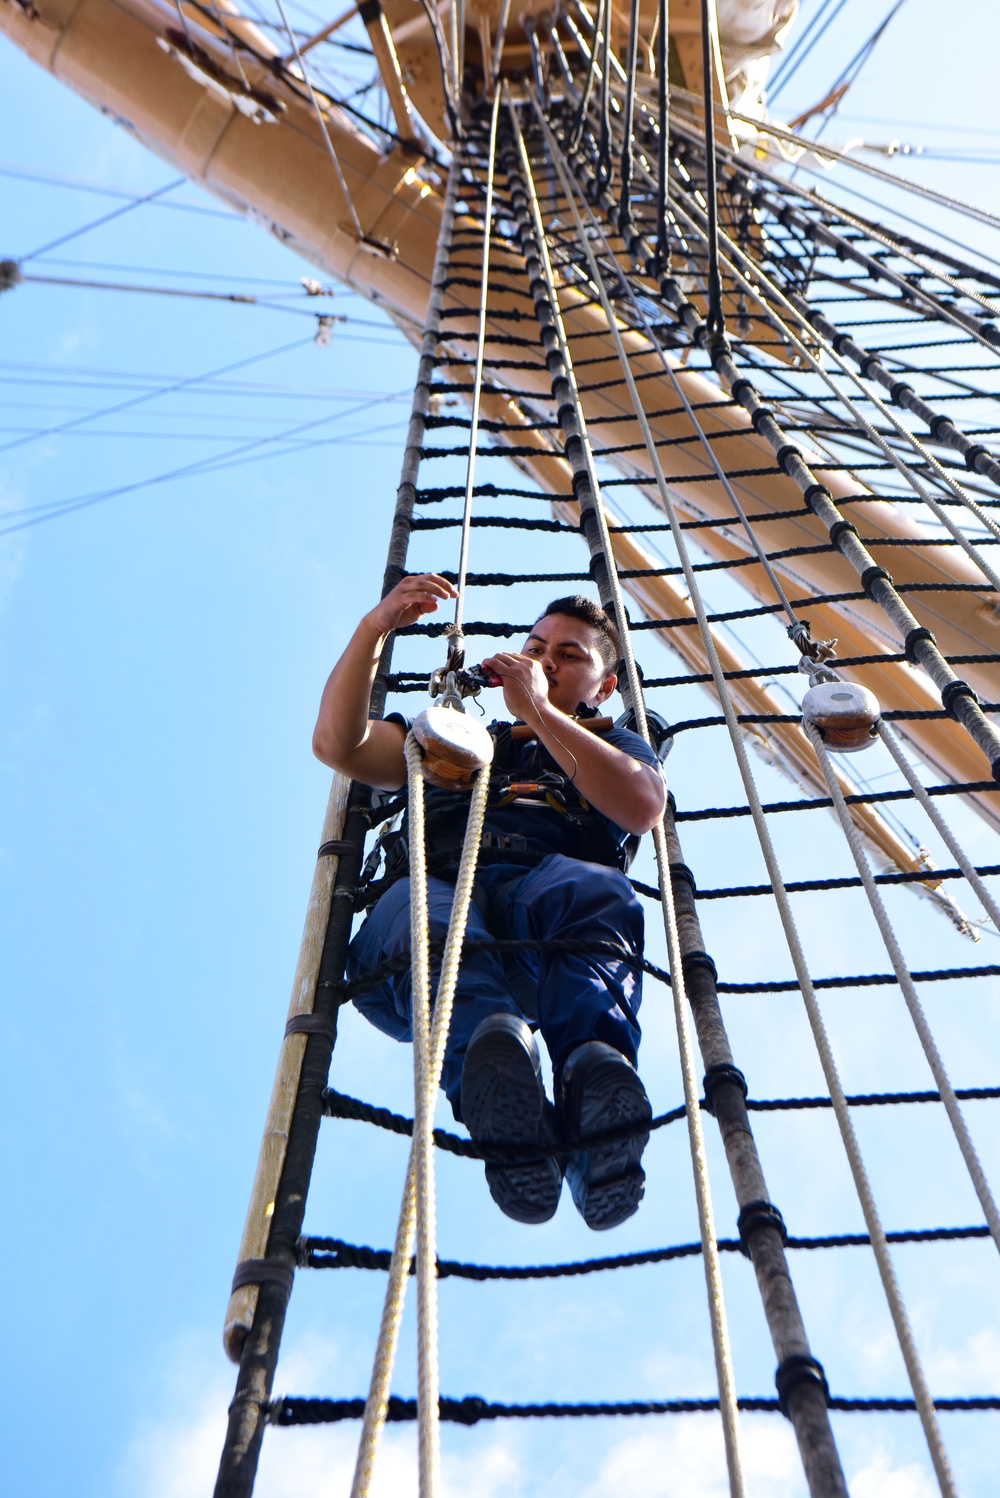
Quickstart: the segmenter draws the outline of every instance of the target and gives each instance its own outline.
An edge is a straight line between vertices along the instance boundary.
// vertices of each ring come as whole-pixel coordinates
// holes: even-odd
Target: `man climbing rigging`
[[[520,1222],[543,1223],[556,1213],[564,1171],[577,1208],[591,1229],[614,1227],[636,1212],[644,1190],[640,1160],[648,1135],[600,1141],[600,1136],[649,1121],[651,1108],[636,1069],[641,973],[637,966],[594,949],[605,942],[642,955],[643,914],[624,870],[638,838],[662,816],[666,789],[656,754],[643,739],[623,726],[594,731],[583,726],[616,689],[619,641],[614,622],[593,600],[577,596],[553,601],[534,625],[521,651],[498,651],[482,664],[502,682],[505,704],[519,722],[490,725],[496,748],[468,935],[554,943],[550,948],[501,953],[486,946],[463,955],[441,1083],[456,1114],[488,1157],[490,1146],[541,1147],[545,1154],[511,1163],[487,1160],[486,1181],[501,1211]],[[387,634],[433,612],[457,591],[443,576],[424,574],[406,577],[362,619],[324,689],[312,746],[320,761],[374,788],[393,792],[406,784],[405,717],[369,720],[367,704]],[[349,950],[349,976],[358,978],[410,947],[405,827],[391,854],[381,894]],[[442,938],[447,928],[469,796],[426,786],[428,912],[432,937]],[[354,1000],[371,1023],[397,1039],[410,1040],[410,973],[406,970]],[[540,1030],[553,1064],[555,1105],[547,1100],[534,1030]]]

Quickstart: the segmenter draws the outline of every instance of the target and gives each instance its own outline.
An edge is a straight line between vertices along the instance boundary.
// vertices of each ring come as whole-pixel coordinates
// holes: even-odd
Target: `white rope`
[[[502,58],[511,3],[511,0],[502,0],[490,70],[490,88],[492,92],[497,93],[501,62]]]
[[[831,796],[885,946],[974,1187],[996,1245],[1000,1250],[1000,1216],[981,1163],[968,1131],[959,1103],[922,1007],[911,975],[875,882],[857,830],[851,818],[822,735],[814,725],[804,720],[804,726],[814,747]]]
[[[733,701],[715,647],[704,605],[684,536],[650,431],[636,394],[636,409],[684,575],[743,784],[789,950],[847,1156],[928,1447],[943,1498],[958,1498],[933,1404],[918,1353],[838,1071],[759,796]],[[593,231],[610,254],[600,225],[584,201]],[[559,163],[562,152],[543,121],[553,158]],[[614,316],[607,320],[614,336],[618,331]],[[588,236],[582,235],[581,242],[589,246]],[[595,285],[603,285],[599,274]]]
[[[975,892],[996,929],[1000,934],[1000,909],[953,832],[940,813],[906,757],[896,736],[884,721],[879,722],[878,733],[913,791],[915,796],[956,861],[971,886]]]
[[[457,592],[454,620],[456,643],[461,642],[474,485],[487,327],[486,312],[488,299],[493,200],[494,192],[497,124],[501,97],[498,90],[494,97],[489,134],[487,178],[484,209],[483,252],[478,319],[478,333],[474,372],[473,394],[460,544],[460,552],[456,588]]]
[[[433,1498],[438,1468],[438,1401],[436,1315],[436,1257],[434,1239],[433,1109],[442,1070],[461,955],[478,858],[489,785],[488,767],[481,771],[474,786],[431,1023],[428,1028],[429,971],[423,807],[423,779],[419,769],[420,751],[411,734],[406,741],[410,821],[411,921],[415,1095],[415,1120],[413,1137],[350,1498],[367,1498],[371,1487],[375,1458],[385,1419],[411,1260],[417,1242],[418,1312],[418,1403],[421,1498]]]
[[[727,114],[740,122],[754,125],[764,134],[769,134],[821,156],[841,163],[893,186],[928,199],[938,205],[969,216],[993,227],[1000,228],[1000,217],[939,192],[912,180],[900,177],[834,148],[795,134],[769,120],[763,124],[730,108],[726,110],[722,105],[715,104],[716,114]],[[701,96],[676,87],[675,92],[698,105],[702,104]]]
[[[843,405],[869,438],[897,470],[993,586],[1000,591],[1000,576],[975,548],[974,544],[951,518],[910,467],[872,425],[849,396],[839,388],[808,347],[787,322],[777,316],[754,281],[740,272],[728,254],[721,259],[732,276],[764,309],[769,320],[773,319],[795,349]],[[934,473],[937,478],[992,535],[1000,539],[1000,528],[891,409],[864,381],[828,339],[812,328],[812,334],[828,356]],[[754,276],[765,286],[774,300],[786,308],[796,322],[802,324],[802,316],[774,282],[720,228],[720,237],[734,256],[752,267]],[[704,239],[706,230],[691,213],[679,206],[680,213]]]
[[[689,1138],[727,1462],[731,1498],[742,1498],[745,1492],[740,1449],[737,1397],[700,1104],[700,1092],[695,1063],[665,831],[661,820],[653,830],[679,1055],[683,1081]],[[639,732],[650,742],[641,682],[636,664],[610,536],[596,474],[591,470],[597,526],[618,625],[629,690]],[[646,422],[611,307],[564,170],[560,149],[534,99],[536,113],[549,140],[551,154],[574,218],[580,244],[584,247],[640,422]],[[557,303],[552,306],[568,371],[572,381],[572,367]],[[553,284],[543,235],[538,235],[540,250],[545,259],[549,283]],[[527,161],[521,141],[523,165]],[[583,446],[590,453],[589,439]]]
[[[1000,538],[1000,527],[906,425],[875,390],[873,380],[868,385],[830,340],[810,326],[810,333],[861,394],[862,398],[869,400],[941,482],[995,538]],[[783,320],[778,319],[780,331],[789,334],[799,352],[805,355],[814,371],[820,374],[831,391],[835,393],[870,439],[876,443],[887,457],[995,586],[1000,587],[1000,578],[972,548],[969,540],[920,481],[915,471],[899,457],[848,396],[839,389],[809,349]],[[801,326],[806,320],[772,278],[766,275],[724,231],[719,232],[729,249],[765,284],[774,299],[787,309]],[[733,275],[755,297],[771,319],[776,315],[749,278],[741,274],[727,257],[723,259]]]
[[[304,83],[308,92],[323,138],[358,239],[364,239],[364,232],[349,191],[345,176],[328,130],[326,122],[316,94],[302,58],[296,38],[289,23],[282,1],[277,0],[277,5]]]

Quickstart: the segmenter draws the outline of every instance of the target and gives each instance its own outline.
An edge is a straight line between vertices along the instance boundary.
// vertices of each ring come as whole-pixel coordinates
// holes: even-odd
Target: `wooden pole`
[[[258,1293],[249,1327],[235,1319],[232,1303],[226,1326],[233,1349],[240,1343],[238,1376],[215,1491],[215,1498],[251,1498],[287,1307],[323,1109],[322,1094],[327,1084],[340,1002],[335,989],[343,974],[355,910],[355,895],[370,818],[370,791],[354,782],[339,813],[342,826],[325,927],[317,972],[311,986],[316,999],[310,1013],[316,1016],[307,1034],[290,1038],[302,1047],[277,1188],[269,1195],[270,1174],[254,1194],[247,1226],[255,1243],[262,1211],[269,1221],[264,1266],[252,1265],[244,1273]],[[430,387],[438,350],[440,321],[462,165],[460,152],[455,153],[449,173],[432,276],[431,292],[382,590],[383,597],[403,576],[415,496],[415,488],[431,395]],[[382,717],[393,640],[390,635],[382,654],[370,704],[370,716]],[[235,1310],[245,1314],[245,1304]]]
[[[358,12],[357,6],[353,4],[334,20],[315,33],[299,46],[299,52],[300,56],[326,40],[353,18]],[[290,58],[295,54],[289,54]]]
[[[277,1190],[285,1158],[293,1107],[298,1089],[307,1037],[305,1032],[286,1034],[281,1046],[237,1263],[265,1258]],[[315,868],[286,1022],[313,1013],[317,981],[340,856],[322,851]],[[247,1333],[252,1325],[260,1286],[249,1282],[231,1292],[222,1339],[228,1356],[238,1364]],[[341,774],[334,775],[322,831],[321,848],[342,838],[350,781]]]

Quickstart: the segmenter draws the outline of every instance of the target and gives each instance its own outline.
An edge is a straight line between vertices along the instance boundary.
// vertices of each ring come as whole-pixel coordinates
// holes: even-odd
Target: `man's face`
[[[556,708],[568,714],[574,713],[581,702],[594,708],[610,696],[617,684],[617,678],[603,663],[597,642],[603,637],[591,625],[568,615],[552,614],[544,617],[535,624],[521,652],[539,662],[546,675],[549,688],[549,699]]]

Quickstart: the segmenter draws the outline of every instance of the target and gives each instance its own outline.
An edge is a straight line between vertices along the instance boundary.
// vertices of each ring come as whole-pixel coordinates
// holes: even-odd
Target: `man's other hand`
[[[428,573],[404,577],[367,616],[382,637],[393,630],[412,624],[424,615],[435,612],[438,608],[441,600],[457,597],[457,590],[449,581],[440,575]]]

